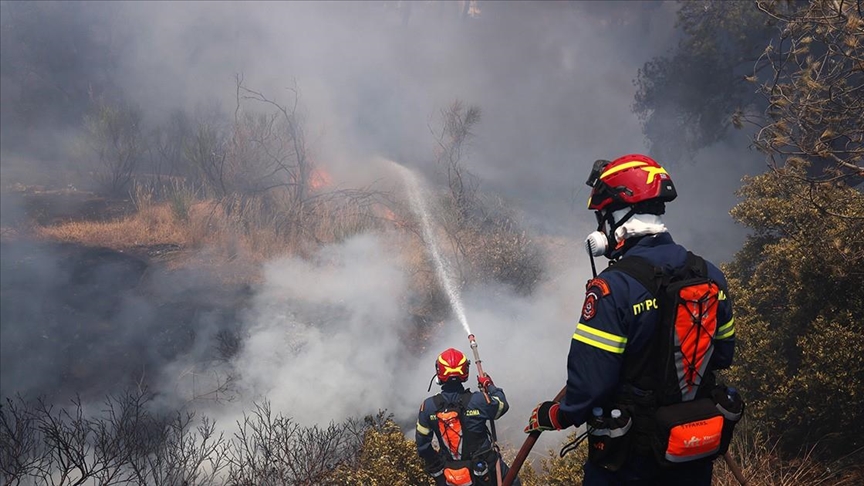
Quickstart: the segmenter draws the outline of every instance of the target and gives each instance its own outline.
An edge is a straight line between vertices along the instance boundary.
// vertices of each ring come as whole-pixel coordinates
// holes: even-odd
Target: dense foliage
[[[735,290],[737,336],[739,348],[734,378],[747,391],[751,416],[774,434],[784,434],[788,447],[794,448],[819,441],[828,442],[838,454],[861,445],[864,378],[864,343],[860,338],[864,330],[864,301],[860,291],[864,283],[864,195],[842,183],[809,184],[805,179],[807,164],[801,160],[792,160],[783,168],[747,180],[740,192],[744,199],[733,211],[733,217],[755,231],[727,269],[731,289]],[[831,208],[830,214],[821,207]]]
[[[743,200],[732,210],[733,217],[753,232],[728,269],[731,285],[737,296],[737,324],[740,353],[733,375],[749,393],[752,416],[773,435],[782,435],[785,448],[793,450],[820,442],[820,450],[833,457],[860,451],[864,405],[864,345],[860,338],[864,329],[864,303],[860,291],[864,284],[864,203],[860,185],[864,171],[864,55],[862,11],[852,3],[816,1],[786,14],[777,4],[759,4],[762,11],[779,22],[780,40],[767,46],[761,62],[773,72],[771,80],[758,86],[768,105],[764,115],[750,119],[760,127],[754,142],[768,156],[770,172],[746,180],[739,193]]]
[[[648,62],[638,74],[635,110],[642,118],[655,155],[677,159],[724,137],[728,125],[752,129],[754,146],[766,155],[769,172],[745,180],[732,216],[753,232],[727,269],[735,299],[739,351],[732,379],[739,382],[750,401],[751,424],[766,428],[772,436],[782,435],[781,446],[791,452],[819,443],[819,450],[835,458],[860,447],[864,350],[860,341],[864,308],[860,294],[864,277],[864,201],[861,191],[864,172],[864,24],[861,2],[816,0],[755,2],[682,2],[677,16],[683,37],[674,52]]]

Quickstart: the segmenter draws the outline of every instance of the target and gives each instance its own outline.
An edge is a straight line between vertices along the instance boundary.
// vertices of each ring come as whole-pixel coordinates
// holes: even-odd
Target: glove
[[[491,378],[487,373],[486,375],[482,376],[477,375],[478,386],[480,389],[485,390],[489,387],[487,386],[493,385],[493,382]]]
[[[528,426],[524,430],[525,434],[537,431],[560,430],[568,427],[572,425],[563,413],[560,412],[558,402],[550,401],[546,401],[537,405],[531,415]]]

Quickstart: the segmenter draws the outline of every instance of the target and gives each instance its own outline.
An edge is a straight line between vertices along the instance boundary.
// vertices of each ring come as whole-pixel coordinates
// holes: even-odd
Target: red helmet
[[[592,171],[587,183],[592,189],[588,204],[588,209],[599,211],[607,208],[613,211],[628,206],[651,200],[663,202],[675,200],[677,193],[673,183],[667,172],[654,160],[644,155],[632,154],[618,158],[611,162],[604,160],[597,160],[594,164]]]
[[[461,382],[465,382],[468,379],[470,362],[462,352],[453,348],[449,348],[441,353],[438,357],[435,364],[437,377],[440,383],[444,383],[452,379],[457,379]]]

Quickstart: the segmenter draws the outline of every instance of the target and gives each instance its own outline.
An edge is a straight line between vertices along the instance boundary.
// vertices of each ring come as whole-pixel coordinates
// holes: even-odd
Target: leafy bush
[[[861,439],[864,429],[864,343],[860,338],[864,330],[864,298],[860,292],[864,282],[864,194],[836,181],[812,185],[806,178],[807,163],[795,158],[784,167],[747,180],[739,193],[744,199],[731,211],[734,218],[753,229],[754,233],[726,269],[736,306],[736,336],[738,344],[736,363],[731,372],[732,381],[740,384],[749,403],[749,413],[770,435],[783,438],[785,448],[790,451],[808,448],[817,442],[833,457],[864,445]]]
[[[412,485],[435,485],[430,476],[425,473],[421,459],[417,455],[414,443],[406,439],[403,432],[390,416],[385,417],[381,413],[375,418],[368,416],[365,420],[367,427],[356,463],[344,465],[335,472],[332,478],[332,484],[359,486],[384,486],[397,484]]]

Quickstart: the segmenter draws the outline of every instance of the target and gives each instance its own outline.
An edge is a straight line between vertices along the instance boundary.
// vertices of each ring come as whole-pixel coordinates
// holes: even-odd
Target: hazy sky
[[[177,107],[189,109],[217,102],[233,110],[234,76],[241,72],[247,85],[285,103],[291,99],[287,87],[299,86],[307,131],[316,161],[343,184],[374,178],[394,179],[395,174],[374,161],[384,157],[430,174],[434,158],[431,128],[437,127],[439,111],[455,99],[481,107],[482,116],[466,162],[487,191],[504,196],[533,230],[572,237],[575,246],[593,229],[594,216],[584,208],[588,195],[584,182],[594,160],[647,150],[637,117],[631,112],[637,71],[650,58],[667,52],[676,42],[674,3],[600,2],[480,2],[479,17],[460,19],[456,2],[129,2],[113,2],[109,22],[126,39],[115,75],[126,96],[143,106],[148,123],[158,123]],[[266,282],[254,291],[253,307],[241,317],[249,338],[234,364],[243,376],[244,400],[266,395],[280,408],[304,421],[329,420],[386,407],[407,421],[424,397],[435,353],[448,346],[467,348],[464,333],[456,322],[448,323],[423,356],[406,356],[397,336],[404,323],[405,273],[392,261],[378,237],[365,235],[325,250],[323,261],[279,260],[266,265]],[[517,297],[500,288],[475,288],[464,294],[466,313],[480,343],[485,366],[512,399],[513,410],[498,429],[515,442],[533,405],[554,395],[564,382],[566,353],[590,267],[578,247],[568,265],[559,265],[532,298]],[[760,157],[748,151],[745,136],[703,151],[689,164],[667,167],[679,191],[679,200],[669,205],[666,223],[677,240],[718,263],[729,260],[745,234],[728,216],[742,174],[761,171]],[[165,376],[177,377],[197,355],[197,349],[162,369]],[[103,13],[108,3],[87,4],[85,11]],[[338,322],[315,320],[324,314],[338,316]]]
[[[297,83],[318,163],[336,173],[338,182],[372,170],[367,162],[371,156],[382,155],[408,165],[429,167],[434,142],[429,127],[438,128],[440,110],[455,99],[480,106],[483,114],[466,162],[485,188],[511,199],[515,207],[526,212],[528,225],[557,233],[581,235],[580,222],[594,219],[584,208],[586,174],[594,160],[647,150],[638,120],[631,111],[637,69],[653,56],[667,52],[677,40],[674,24],[675,3],[531,2],[480,3],[479,17],[459,20],[456,2],[431,3],[413,2],[407,20],[403,14],[408,5],[391,2],[188,3],[136,2],[126,5],[135,41],[121,62],[122,86],[156,119],[178,105],[191,106],[214,99],[232,107],[234,75],[242,72],[248,85],[286,102],[291,98],[286,88]],[[746,168],[759,169],[744,140],[736,146],[704,151],[690,167],[669,167],[685,203],[670,209],[669,226],[686,229],[685,242],[702,240],[705,256],[728,259],[737,240],[727,234],[739,235],[726,212],[735,201],[731,193]]]

